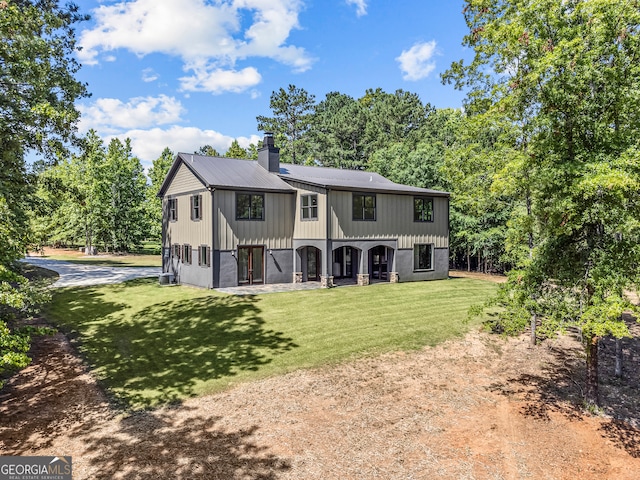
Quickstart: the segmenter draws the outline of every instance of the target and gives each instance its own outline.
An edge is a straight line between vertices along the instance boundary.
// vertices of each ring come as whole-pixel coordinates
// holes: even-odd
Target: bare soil
[[[36,339],[33,352],[34,363],[13,378],[0,393],[0,453],[4,455],[72,455],[75,479],[433,479],[640,479],[640,328],[628,319],[636,337],[624,340],[625,379],[613,377],[613,341],[603,340],[600,352],[602,412],[588,413],[582,407],[584,360],[579,341],[572,334],[531,348],[526,337],[506,339],[478,331],[436,347],[366,358],[332,367],[301,371],[239,386],[220,394],[190,399],[181,404],[145,412],[125,413],[114,408],[62,334]]]

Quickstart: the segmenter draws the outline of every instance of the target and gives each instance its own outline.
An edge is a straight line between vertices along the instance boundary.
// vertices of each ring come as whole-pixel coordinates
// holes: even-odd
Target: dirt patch
[[[472,271],[458,270],[449,270],[449,278],[470,278],[482,280],[489,281],[497,283],[504,283],[507,281],[507,277],[505,275],[497,274],[487,274],[479,272]]]
[[[620,381],[611,376],[610,346],[601,349],[603,413],[596,417],[581,410],[582,352],[578,341],[570,335],[531,349],[526,337],[508,340],[474,331],[462,339],[412,353],[395,353],[356,361],[330,368],[301,371],[240,386],[221,394],[191,399],[178,406],[127,415],[112,410],[92,377],[75,356],[62,335],[37,339],[34,364],[12,379],[0,397],[0,447],[3,454],[36,455],[73,455],[74,479],[148,478],[259,479],[465,478],[470,479],[544,478],[549,479],[636,479],[640,470],[638,383],[640,345],[637,338],[624,340],[627,380]]]

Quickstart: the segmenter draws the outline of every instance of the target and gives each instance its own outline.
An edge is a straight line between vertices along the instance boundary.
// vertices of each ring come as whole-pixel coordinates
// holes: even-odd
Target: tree
[[[365,109],[367,117],[363,143],[366,147],[365,156],[369,159],[373,153],[393,143],[400,142],[404,143],[411,148],[415,146],[420,139],[420,131],[426,120],[427,107],[423,105],[417,94],[398,90],[393,94],[386,93],[379,88],[375,90],[369,89],[359,101]]]
[[[0,1],[0,152],[2,163],[0,175],[0,373],[28,364],[27,350],[30,343],[30,332],[10,324],[15,314],[23,314],[38,302],[38,296],[29,283],[19,272],[21,267],[15,262],[23,253],[30,240],[29,224],[27,214],[32,191],[31,178],[26,173],[23,154],[32,148],[53,159],[73,137],[76,122],[79,115],[74,106],[76,99],[87,95],[86,86],[73,78],[79,67],[72,55],[75,50],[74,23],[87,18],[79,14],[77,6],[69,3],[60,8],[59,2],[51,0],[32,1],[22,0]]]
[[[366,111],[361,103],[349,96],[338,92],[329,92],[323,101],[316,105],[312,119],[312,125],[309,131],[309,139],[314,160],[327,167],[354,169],[365,169],[368,160],[365,155],[364,136],[366,124]]]
[[[60,161],[55,165],[43,169],[38,176],[36,196],[38,206],[34,210],[33,224],[37,226],[40,233],[39,243],[50,242],[57,244],[82,244],[91,251],[104,228],[105,222],[103,217],[105,206],[108,200],[102,192],[101,187],[104,181],[106,154],[102,139],[91,129],[82,141],[79,153]]]
[[[519,269],[512,273],[500,299],[506,308],[501,319],[502,326],[520,322],[533,313],[548,333],[574,324],[582,330],[586,355],[587,381],[585,401],[594,406],[598,401],[597,353],[599,338],[606,334],[619,338],[629,334],[620,313],[631,306],[624,294],[625,289],[637,286],[640,257],[640,162],[640,113],[637,97],[640,86],[640,5],[637,1],[613,2],[606,0],[467,0],[464,12],[470,32],[463,41],[476,53],[469,66],[461,62],[454,63],[444,78],[460,88],[470,88],[467,98],[468,112],[507,115],[520,128],[523,159],[515,170],[527,183],[533,243],[530,257],[520,261]]]
[[[277,145],[281,145],[281,161],[297,164],[304,163],[309,152],[306,135],[311,126],[315,97],[303,89],[290,84],[287,90],[280,88],[278,92],[273,91],[270,100],[270,107],[273,111],[274,117],[257,116],[258,130],[275,133]]]
[[[194,154],[208,156],[216,157],[220,157],[221,155],[216,149],[209,145],[203,145],[205,146],[201,146],[198,150],[194,151]]]
[[[89,18],[79,13],[76,4],[65,4],[62,8],[57,0],[10,0],[0,2],[0,79],[0,143],[5,151],[9,141],[25,150],[32,149],[51,155],[60,151],[66,143],[72,139],[79,114],[74,105],[76,99],[87,96],[86,85],[73,78],[80,66],[74,58],[75,46],[74,24]]]
[[[225,154],[225,157],[230,158],[244,159],[248,158],[248,154],[246,150],[241,147],[236,139],[234,139],[231,145]]]
[[[135,246],[140,245],[148,233],[147,218],[144,205],[146,190],[146,178],[140,160],[132,155],[130,139],[126,139],[123,144],[119,139],[115,138],[110,141],[107,151],[104,168],[105,172],[101,186],[101,196],[107,201],[103,202],[105,226],[103,233],[103,243],[115,251],[129,251]]]
[[[158,158],[153,161],[152,166],[149,170],[148,174],[150,179],[150,184],[147,190],[147,214],[149,218],[150,226],[149,238],[160,241],[162,232],[162,201],[157,195],[174,160],[175,155],[167,146]]]

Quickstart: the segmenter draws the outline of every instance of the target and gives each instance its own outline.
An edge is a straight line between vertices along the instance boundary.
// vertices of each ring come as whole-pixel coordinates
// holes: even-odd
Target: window
[[[201,266],[206,267],[210,266],[210,251],[209,247],[205,245],[201,245],[198,249],[198,264]]]
[[[173,246],[173,250],[172,252],[174,257],[179,259],[181,255],[181,246],[178,244],[174,244]]]
[[[357,194],[353,193],[353,220],[376,220],[376,196],[372,194]]]
[[[169,220],[172,221],[177,221],[178,217],[177,203],[177,199],[173,198],[175,199],[170,199],[168,200]]]
[[[414,247],[414,270],[433,270],[433,244],[415,244]]]
[[[184,246],[183,244],[183,253],[182,260],[184,264],[191,264],[192,262],[192,249],[190,245],[185,244]]]
[[[264,194],[252,194],[236,193],[236,220],[264,220]]]
[[[202,195],[194,195],[190,197],[191,199],[191,220],[198,220],[202,219]]]
[[[306,195],[301,195],[301,215],[303,220],[317,220],[318,216],[318,198],[317,194],[310,194]]]
[[[414,197],[414,222],[433,222],[433,198],[427,197]]]

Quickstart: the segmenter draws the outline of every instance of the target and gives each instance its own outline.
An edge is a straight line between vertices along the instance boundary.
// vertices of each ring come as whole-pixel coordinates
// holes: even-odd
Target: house
[[[442,279],[448,277],[449,237],[449,193],[397,184],[376,173],[279,163],[279,153],[271,134],[266,134],[257,161],[203,156],[181,153],[177,155],[159,192],[163,202],[163,272],[171,273],[179,283],[211,288],[242,285],[318,281],[329,288],[337,280],[363,285],[380,281],[392,282]]]

